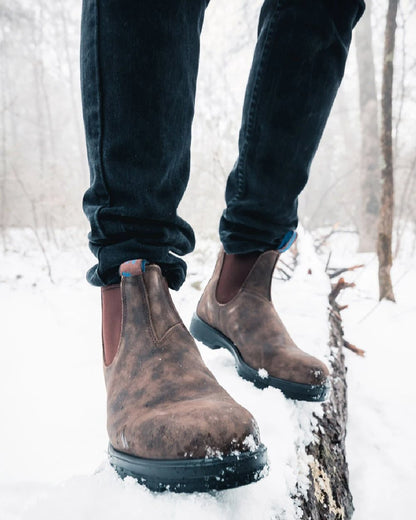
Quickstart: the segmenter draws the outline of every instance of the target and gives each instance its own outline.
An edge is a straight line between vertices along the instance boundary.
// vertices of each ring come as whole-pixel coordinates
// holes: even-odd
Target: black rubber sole
[[[214,490],[222,490],[242,486],[260,480],[268,471],[267,459],[267,450],[264,445],[260,445],[258,450],[217,458],[170,460],[158,460],[135,457],[115,450],[110,443],[108,451],[109,461],[121,478],[130,476],[153,491],[167,491],[188,493],[193,492],[206,492]]]
[[[194,338],[212,349],[225,348],[233,354],[238,374],[243,378],[251,382],[258,388],[274,387],[280,389],[286,397],[297,400],[321,402],[327,399],[330,389],[330,384],[318,385],[311,385],[293,382],[268,375],[261,375],[258,370],[254,369],[245,363],[238,349],[231,340],[219,331],[206,323],[194,313],[190,326],[190,331]]]

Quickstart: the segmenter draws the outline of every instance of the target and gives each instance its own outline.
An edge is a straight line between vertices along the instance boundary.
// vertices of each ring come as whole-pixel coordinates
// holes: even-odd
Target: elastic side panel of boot
[[[271,285],[272,277],[276,263],[279,257],[279,253],[273,250],[269,250],[260,255],[249,274],[244,282],[242,287],[259,294],[265,298],[271,301]]]
[[[181,323],[181,319],[175,308],[171,298],[167,284],[161,273],[160,268],[155,265],[151,265],[146,268],[146,271],[143,276],[149,303],[151,324],[157,339],[159,340],[165,335],[167,331],[175,325]]]
[[[121,292],[120,285],[118,284],[102,287],[101,293],[102,309],[102,337],[104,364],[107,366],[111,364],[117,352],[119,344],[121,332],[122,312]]]

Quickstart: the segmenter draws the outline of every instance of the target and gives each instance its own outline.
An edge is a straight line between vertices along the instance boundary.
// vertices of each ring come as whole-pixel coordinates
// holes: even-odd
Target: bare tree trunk
[[[356,29],[355,38],[358,69],[361,130],[360,189],[359,249],[360,252],[376,251],[377,237],[377,220],[380,204],[380,181],[379,177],[380,159],[380,147],[378,121],[378,108],[372,38],[371,15],[371,0],[367,0],[367,9]]]
[[[8,84],[8,71],[5,65],[1,75],[1,104],[0,108],[1,118],[1,153],[0,182],[0,227],[3,246],[3,250],[6,251],[5,229],[7,225],[6,218],[6,196],[7,174],[8,167],[7,156],[7,123],[6,119],[7,101],[6,88]],[[2,28],[1,41],[4,42],[5,38],[4,28],[2,23]],[[3,61],[7,64],[7,58]]]
[[[397,9],[399,0],[389,0],[386,20],[382,90],[382,124],[381,145],[384,163],[381,174],[382,186],[381,204],[378,228],[378,236],[377,251],[379,263],[379,298],[395,301],[390,274],[392,263],[392,236],[394,201],[393,164],[392,129],[392,100],[393,78],[393,67]]]
[[[31,28],[32,33],[33,57],[32,62],[33,66],[34,100],[36,108],[36,120],[38,127],[37,131],[38,165],[38,176],[40,184],[44,182],[46,169],[46,157],[47,153],[44,138],[45,118],[43,108],[42,99],[41,78],[40,80],[42,66],[41,57],[40,40],[39,33],[41,29],[34,24]],[[36,12],[34,12],[35,20],[36,18]]]
[[[406,117],[405,103],[408,97],[406,76],[408,71],[413,69],[416,65],[412,52],[407,47],[408,20],[403,11],[402,3],[398,8],[398,24],[401,29],[400,55],[401,69],[400,79],[398,83],[399,91],[395,97],[399,99],[396,101],[397,111],[395,118],[395,135],[393,151],[394,157],[397,157],[399,153],[400,133],[402,120]],[[414,188],[416,185],[415,180],[416,166],[415,155],[408,168],[408,174],[399,181],[399,191],[401,190],[400,196],[396,196],[396,201],[397,211],[395,215],[394,229],[395,243],[393,258],[396,258],[400,249],[403,233],[411,220],[412,208],[412,202],[416,200]],[[413,62],[409,69],[409,53]],[[416,7],[416,2],[412,9],[414,11]]]

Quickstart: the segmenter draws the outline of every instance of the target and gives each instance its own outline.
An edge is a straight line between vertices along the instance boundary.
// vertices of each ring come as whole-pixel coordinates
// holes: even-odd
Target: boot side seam
[[[145,302],[146,302],[145,307],[145,314],[148,327],[150,334],[154,343],[158,343],[158,341],[156,333],[154,328],[151,314],[150,309],[150,303],[146,286],[142,276],[138,276],[137,285],[140,286],[144,294]]]
[[[178,327],[179,326],[184,326],[182,322],[178,322],[168,328],[166,332],[164,333],[160,339],[156,340],[156,343],[159,344],[163,342],[166,339],[173,333],[174,329]]]
[[[258,267],[264,257],[262,256],[266,253],[277,253],[276,257],[273,259],[273,263],[270,274],[268,277],[268,283],[269,291],[269,295],[271,291],[271,286],[273,274],[275,270],[280,254],[273,250],[268,250],[261,254],[256,260],[254,264],[247,275],[241,286],[240,291],[245,290],[247,285],[250,281],[252,275]]]
[[[124,291],[122,281],[120,281],[120,284],[112,284],[108,286],[104,286],[102,289],[105,291],[115,290],[118,286],[120,288],[121,310],[121,321],[120,325],[119,336],[116,350],[113,358],[110,363],[106,362],[105,348],[103,321],[101,328],[102,348],[103,364],[105,369],[106,369],[112,366],[118,357],[121,347],[122,338],[123,334],[123,329],[125,320],[124,315],[125,304]],[[101,309],[103,309],[103,291],[101,294]]]
[[[229,301],[225,303],[221,303],[217,301],[216,293],[219,277],[219,275],[215,281],[213,276],[209,283],[214,280],[214,285],[212,297],[215,304],[218,308],[223,308],[230,303],[235,302],[238,297],[245,292],[250,292],[254,294],[253,290],[248,289],[247,286],[249,283],[253,273],[254,273],[262,259],[262,255],[260,255],[256,260],[243,282],[240,288],[236,294]],[[276,257],[273,261],[273,266],[269,275],[267,284],[268,288],[268,299],[262,295],[257,294],[267,301],[271,303],[271,291],[272,279],[276,264],[280,255],[278,253]],[[276,251],[270,250],[263,253],[271,253]],[[204,295],[200,298],[202,299]],[[222,264],[221,267],[222,270]]]
[[[178,321],[168,326],[167,328],[160,337],[157,333],[152,314],[152,309],[149,296],[145,277],[141,276],[141,281],[145,295],[146,303],[146,313],[153,341],[156,343],[160,343],[164,339],[166,335],[173,327],[182,322],[182,321],[176,309],[166,282],[166,303],[170,308],[176,315]],[[153,267],[151,265],[149,269]]]

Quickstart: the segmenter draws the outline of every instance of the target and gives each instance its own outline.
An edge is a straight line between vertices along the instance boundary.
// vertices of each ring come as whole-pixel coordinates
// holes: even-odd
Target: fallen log
[[[329,344],[331,352],[330,364],[332,389],[329,400],[323,404],[323,416],[317,418],[318,423],[315,434],[315,441],[305,448],[310,457],[309,462],[310,471],[309,475],[310,483],[306,496],[299,497],[301,509],[305,520],[351,520],[354,510],[353,501],[348,482],[348,468],[345,452],[345,445],[347,414],[347,394],[346,371],[343,349],[346,344],[343,334],[342,323],[340,315],[340,307],[335,300],[342,289],[354,286],[340,279],[332,288],[329,298],[330,308],[329,317],[330,333]]]

